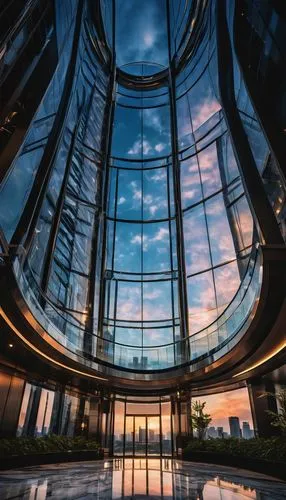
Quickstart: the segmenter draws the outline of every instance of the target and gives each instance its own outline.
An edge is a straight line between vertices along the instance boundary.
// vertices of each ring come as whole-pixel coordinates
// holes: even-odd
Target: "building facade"
[[[2,436],[58,434],[96,436],[111,453],[130,455],[173,454],[191,432],[189,415],[192,398],[243,388],[248,390],[255,434],[268,436],[273,433],[265,409],[276,409],[275,399],[258,397],[261,393],[275,391],[275,384],[285,384],[285,292],[286,288],[285,163],[284,69],[285,47],[285,13],[276,0],[220,2],[215,0],[187,2],[185,11],[178,10],[176,0],[162,1],[164,64],[140,60],[118,65],[120,16],[114,0],[57,0],[22,2],[15,0],[0,9],[0,163],[1,369],[0,431]]]

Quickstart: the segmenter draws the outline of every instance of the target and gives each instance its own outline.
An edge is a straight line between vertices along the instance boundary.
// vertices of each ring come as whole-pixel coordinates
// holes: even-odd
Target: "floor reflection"
[[[96,462],[84,462],[73,464],[59,464],[34,467],[29,467],[19,470],[0,472],[0,500],[24,499],[31,500],[60,499],[75,499],[79,500],[88,499],[141,499],[145,498],[162,499],[225,500],[252,499],[267,500],[286,499],[286,483],[279,482],[267,477],[241,470],[211,465],[190,463],[167,459],[118,459]]]

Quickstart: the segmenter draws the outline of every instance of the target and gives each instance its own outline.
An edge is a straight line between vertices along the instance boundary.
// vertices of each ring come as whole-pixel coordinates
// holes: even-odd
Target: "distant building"
[[[148,433],[148,441],[150,442],[154,442],[156,440],[155,437],[155,431],[151,429],[150,429]]]
[[[139,443],[145,443],[146,441],[146,429],[144,428],[139,427]]]
[[[223,439],[224,435],[223,436],[224,430],[223,432],[223,427],[217,427],[217,437]]]
[[[215,438],[219,437],[217,435],[217,431],[215,427],[213,426],[212,426],[207,429],[206,437],[209,438]]]
[[[240,422],[238,417],[236,416],[231,416],[229,417],[229,421],[230,433],[231,437],[241,438]]]
[[[250,427],[249,422],[245,421],[246,422],[242,422],[242,437],[245,439],[252,439],[250,438],[254,437],[254,433],[252,429],[250,429]]]

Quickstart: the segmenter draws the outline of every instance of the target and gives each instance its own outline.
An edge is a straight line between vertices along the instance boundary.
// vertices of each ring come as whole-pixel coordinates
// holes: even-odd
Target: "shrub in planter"
[[[73,438],[65,436],[50,435],[48,436],[36,438],[30,437],[22,437],[10,439],[0,439],[0,458],[15,455],[24,455],[41,454],[53,452],[75,451],[86,450],[93,450],[98,454],[98,458],[102,455],[102,451],[96,441],[92,440],[88,440],[81,436]]]
[[[191,440],[183,451],[183,458],[191,459],[193,452],[206,452],[232,456],[238,456],[252,458],[261,459],[286,463],[286,439],[284,438],[273,437],[268,439],[256,438],[246,440],[234,438],[224,439],[213,439],[203,440],[195,439]]]

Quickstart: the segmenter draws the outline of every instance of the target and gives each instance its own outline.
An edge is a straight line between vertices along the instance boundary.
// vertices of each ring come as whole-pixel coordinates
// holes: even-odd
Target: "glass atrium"
[[[190,432],[190,411],[192,398],[208,398],[218,416],[220,411],[211,398],[215,395],[223,407],[233,396],[234,408],[258,437],[272,434],[256,398],[262,389],[285,385],[286,196],[285,145],[285,16],[275,0],[255,1],[181,0],[29,0],[0,2],[0,193],[1,343],[0,376],[3,398],[0,414],[0,436],[84,435],[97,438],[109,455],[129,457],[176,456]],[[217,428],[228,425],[229,413],[217,418]]]

